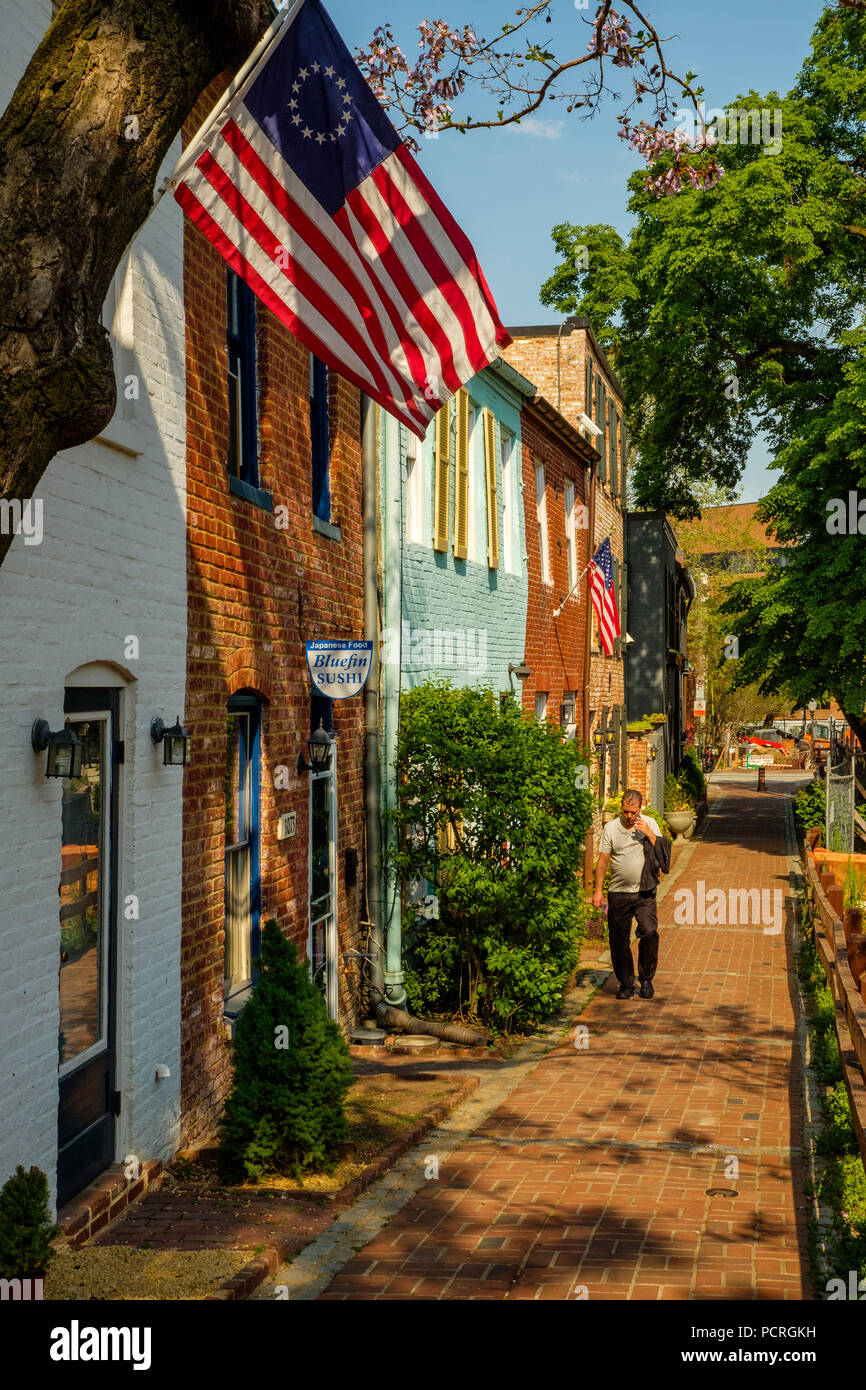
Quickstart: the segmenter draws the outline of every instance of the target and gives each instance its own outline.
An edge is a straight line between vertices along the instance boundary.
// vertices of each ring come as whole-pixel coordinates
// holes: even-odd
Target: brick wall
[[[569,583],[565,509],[565,483],[574,483],[576,518],[580,515],[578,508],[586,503],[587,470],[574,449],[528,405],[522,411],[523,492],[526,523],[526,549],[528,557],[528,601],[525,650],[530,676],[523,684],[523,707],[534,711],[537,693],[547,692],[547,718],[558,724],[563,696],[569,692],[576,696],[577,734],[581,735],[580,714],[584,700],[586,620],[586,584],[583,580],[568,601]],[[549,558],[551,584],[543,583],[537,518],[535,468],[536,461],[544,464]],[[576,527],[576,575],[580,575],[588,562],[587,547],[588,533],[586,527]],[[554,618],[554,610],[564,603],[560,616]]]
[[[311,686],[306,666],[305,639],[363,636],[360,403],[358,389],[331,373],[330,400],[332,521],[342,531],[339,541],[313,531],[308,352],[264,307],[257,303],[260,447],[259,486],[273,496],[274,514],[229,493],[226,463],[228,440],[225,261],[189,223],[185,240],[189,438],[189,630],[187,721],[196,753],[185,784],[182,1015],[184,1144],[191,1146],[210,1137],[230,1083],[230,1060],[223,1022],[226,700],[240,689],[251,689],[265,699],[262,721],[261,824],[262,923],[272,916],[306,957],[309,926],[309,774],[296,774],[297,753],[308,755]],[[363,904],[363,710],[361,696],[334,704],[334,731],[337,743],[337,915],[340,952],[358,948]],[[340,1022],[345,1031],[357,1019],[358,964],[340,961]],[[294,809],[298,821],[295,837],[277,842],[276,818]],[[357,886],[346,886],[343,856],[347,847],[358,850]],[[193,129],[213,103],[218,83],[189,118]]]

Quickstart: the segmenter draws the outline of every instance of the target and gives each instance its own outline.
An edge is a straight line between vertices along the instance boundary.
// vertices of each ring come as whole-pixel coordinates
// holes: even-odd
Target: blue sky
[[[555,322],[557,316],[539,304],[538,289],[556,264],[549,231],[556,222],[609,223],[628,236],[626,178],[641,163],[616,135],[619,103],[608,98],[592,121],[566,115],[564,103],[548,102],[546,112],[528,126],[465,135],[444,133],[436,140],[424,140],[420,158],[427,173],[473,242],[506,325]],[[641,7],[663,37],[671,36],[666,61],[676,72],[695,71],[706,90],[706,107],[721,106],[742,91],[787,91],[808,51],[810,33],[824,5],[816,0],[647,0]],[[407,58],[416,52],[418,21],[442,18],[455,25],[471,22],[482,37],[492,37],[518,6],[496,0],[387,0],[324,0],[350,49],[368,41],[377,24],[390,21]],[[545,39],[558,55],[574,56],[586,50],[588,27],[583,21],[595,11],[595,0],[581,11],[572,0],[556,0],[553,23],[545,28]],[[742,500],[751,501],[765,493],[777,475],[767,469],[768,453],[758,438],[742,482]],[[457,99],[455,112],[478,114],[479,102]],[[624,97],[628,89],[626,77],[619,88]]]

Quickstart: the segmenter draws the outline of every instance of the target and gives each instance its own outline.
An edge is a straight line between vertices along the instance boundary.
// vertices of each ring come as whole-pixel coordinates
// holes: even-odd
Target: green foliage
[[[847,865],[843,888],[843,904],[846,909],[866,907],[866,874],[849,860]]]
[[[577,962],[588,913],[579,877],[585,836],[592,819],[592,792],[574,789],[577,767],[590,764],[587,752],[550,723],[527,715],[511,696],[501,700],[488,690],[456,689],[447,682],[428,682],[403,695],[397,762],[399,802],[392,816],[397,833],[387,859],[402,883],[432,884],[438,901],[439,920],[425,920],[410,908],[406,917],[407,971],[406,986],[411,1006],[419,1012],[458,1012],[498,1033],[531,1025],[554,1012]]]
[[[677,780],[680,786],[687,794],[694,806],[706,797],[706,782],[697,752],[693,746],[687,745],[684,751],[677,775]]]
[[[795,817],[804,835],[815,826],[823,827],[825,823],[826,807],[826,795],[824,782],[817,779],[797,791],[793,799],[793,808]]]
[[[30,1278],[43,1276],[54,1253],[51,1242],[59,1230],[50,1217],[48,1181],[42,1170],[34,1166],[27,1171],[20,1164],[0,1190],[0,1278]]]
[[[688,790],[681,782],[676,774],[670,772],[665,776],[664,793],[664,804],[666,812],[673,812],[689,810],[694,810],[696,802]]]
[[[310,978],[307,963],[298,963],[296,947],[285,940],[274,918],[266,922],[262,938],[261,977],[237,1022],[233,1047],[234,1081],[221,1123],[220,1166],[225,1180],[257,1180],[266,1173],[285,1173],[299,1179],[307,1169],[332,1169],[339,1157],[339,1143],[348,1137],[342,1101],[353,1079],[350,1055],[336,1024],[328,1018],[323,998]]]

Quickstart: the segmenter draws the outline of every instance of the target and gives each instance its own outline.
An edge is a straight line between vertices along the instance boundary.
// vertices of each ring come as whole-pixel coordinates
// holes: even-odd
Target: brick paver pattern
[[[474,1135],[461,1144],[403,1210],[339,1272],[322,1299],[728,1299],[799,1300],[812,1298],[807,1273],[801,1117],[802,1074],[785,806],[792,784],[769,776],[765,793],[754,791],[755,777],[743,775],[712,808],[705,834],[659,904],[660,956],[653,1000],[617,1001],[613,976],[579,1017],[588,1030],[586,1049],[578,1049],[572,1034],[548,1053]],[[719,925],[673,924],[678,889],[697,891],[697,880],[712,888],[782,891],[786,904],[781,933],[764,933],[771,921]]]

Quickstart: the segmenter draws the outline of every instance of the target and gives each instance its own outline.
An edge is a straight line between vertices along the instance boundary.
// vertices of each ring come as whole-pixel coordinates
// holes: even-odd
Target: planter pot
[[[844,911],[843,920],[843,931],[847,942],[851,936],[862,934],[863,922],[863,910],[859,908],[849,908]]]
[[[675,837],[676,842],[680,842],[684,839],[686,830],[692,831],[694,826],[694,814],[690,811],[673,811],[664,813],[664,818]]]
[[[859,987],[866,971],[866,935],[859,933],[853,933],[848,937],[847,946],[847,953],[849,966],[855,985]]]

